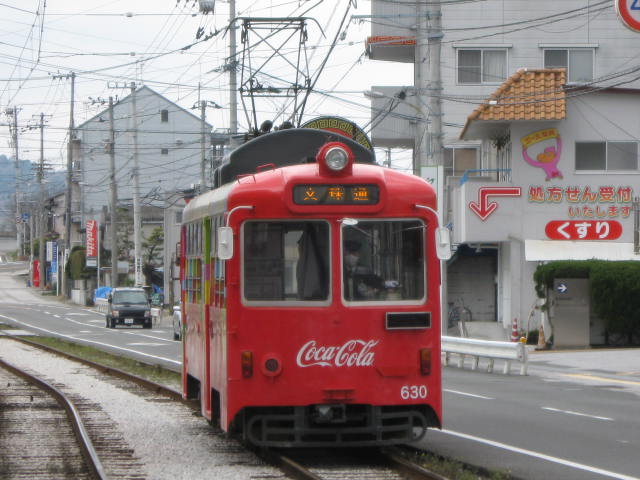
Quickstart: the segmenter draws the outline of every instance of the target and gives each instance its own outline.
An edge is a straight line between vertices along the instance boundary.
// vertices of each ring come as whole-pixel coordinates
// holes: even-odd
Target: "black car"
[[[106,328],[114,328],[118,325],[123,325],[127,326],[140,325],[144,328],[152,328],[152,319],[150,309],[150,301],[148,296],[144,289],[140,288],[113,288],[108,296],[108,309],[106,315]]]

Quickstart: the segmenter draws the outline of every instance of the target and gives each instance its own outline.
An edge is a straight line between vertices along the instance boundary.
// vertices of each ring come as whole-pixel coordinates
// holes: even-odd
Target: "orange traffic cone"
[[[512,323],[511,340],[513,342],[518,342],[519,340],[518,327],[517,322],[518,324],[517,318],[514,318]]]

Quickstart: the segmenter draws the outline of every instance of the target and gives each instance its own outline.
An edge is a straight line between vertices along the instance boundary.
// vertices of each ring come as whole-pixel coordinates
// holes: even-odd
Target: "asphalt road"
[[[0,264],[0,321],[43,335],[54,336],[103,349],[110,352],[124,355],[174,370],[180,371],[182,363],[182,350],[181,343],[173,340],[173,331],[170,317],[165,318],[150,330],[139,327],[119,327],[109,330],[105,325],[105,316],[90,307],[83,307],[68,303],[63,303],[52,297],[40,294],[36,289],[26,288],[26,275],[15,275],[24,271],[24,265]]]
[[[640,349],[632,350],[604,350],[532,353],[528,376],[503,375],[499,364],[491,375],[484,371],[446,367],[443,373],[444,429],[430,431],[419,447],[473,464],[509,472],[520,479],[584,480],[612,478],[640,480]],[[173,340],[170,318],[149,331],[139,328],[105,329],[104,315],[87,308],[65,304],[26,288],[26,278],[14,275],[25,265],[0,264],[0,321],[43,334],[58,336],[178,370],[181,364],[181,343]]]

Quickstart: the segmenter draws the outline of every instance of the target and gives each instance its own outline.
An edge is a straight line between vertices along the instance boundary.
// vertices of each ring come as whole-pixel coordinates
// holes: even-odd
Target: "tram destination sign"
[[[378,203],[379,199],[379,186],[373,185],[315,184],[294,185],[293,192],[293,203],[300,205],[373,205]]]

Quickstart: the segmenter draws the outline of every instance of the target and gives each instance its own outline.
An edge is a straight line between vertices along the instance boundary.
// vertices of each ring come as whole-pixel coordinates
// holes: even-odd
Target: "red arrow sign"
[[[483,221],[498,208],[498,202],[488,202],[488,196],[521,196],[521,187],[480,187],[478,191],[478,202],[469,202],[469,208]]]

